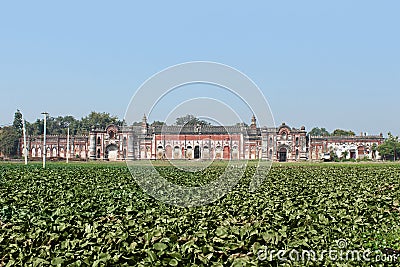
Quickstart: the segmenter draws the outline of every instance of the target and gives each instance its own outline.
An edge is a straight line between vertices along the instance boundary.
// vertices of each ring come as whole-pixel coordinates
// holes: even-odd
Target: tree
[[[108,125],[113,124],[120,126],[122,126],[123,122],[119,120],[116,116],[112,116],[108,113],[104,113],[96,112],[92,111],[88,116],[82,118],[80,122],[79,128],[77,130],[77,134],[88,134],[90,130],[93,126],[97,128],[103,129],[107,127]]]
[[[334,136],[355,136],[355,133],[353,131],[349,130],[347,130],[337,129],[333,131],[331,135]]]
[[[166,125],[166,123],[161,121],[153,121],[153,123],[151,123],[151,126],[162,126]]]
[[[389,160],[398,160],[400,156],[400,144],[398,135],[397,137],[393,136],[389,131],[388,136],[388,138],[380,145],[379,145],[377,149],[379,153],[384,159]]]
[[[330,133],[325,129],[327,128],[320,128],[316,127],[314,128],[309,132],[309,136],[330,136]]]
[[[16,131],[18,134],[22,135],[23,124],[22,121],[22,114],[18,108],[14,115],[13,127]]]
[[[3,128],[2,128],[0,132],[0,151],[6,156],[16,156],[18,151],[19,135],[14,126],[7,126]]]
[[[187,115],[180,117],[179,116],[176,120],[176,125],[184,126],[185,125],[202,125],[202,126],[206,125],[210,125],[210,123],[204,120],[197,119],[194,115],[188,114]]]
[[[22,120],[22,116],[21,111],[17,110],[14,115],[14,118],[12,126],[7,126],[1,129],[0,136],[0,150],[4,155],[9,157],[11,156],[15,156],[18,154],[19,150],[19,138],[22,137],[23,125]]]
[[[376,152],[378,149],[378,145],[374,143],[371,148],[372,152],[372,159],[376,159]]]

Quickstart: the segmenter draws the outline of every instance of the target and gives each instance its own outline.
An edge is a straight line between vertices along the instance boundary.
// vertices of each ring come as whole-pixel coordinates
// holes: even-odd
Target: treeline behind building
[[[67,128],[69,127],[71,135],[88,135],[92,127],[100,128],[104,128],[108,125],[113,124],[120,126],[124,126],[124,121],[119,120],[117,116],[113,116],[108,113],[91,112],[88,116],[82,117],[81,119],[77,119],[70,115],[66,116],[50,117],[52,116],[47,117],[46,122],[46,133],[49,135],[67,135]],[[0,130],[0,153],[6,157],[16,157],[20,154],[18,150],[19,140],[22,136],[23,132],[22,114],[18,109],[14,115],[13,125],[2,127]],[[37,136],[43,135],[44,127],[44,118],[38,119],[34,122],[25,121],[26,133],[27,136]]]

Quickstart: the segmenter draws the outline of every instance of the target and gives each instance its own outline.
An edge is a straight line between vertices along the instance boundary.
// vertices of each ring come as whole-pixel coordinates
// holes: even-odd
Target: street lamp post
[[[26,166],[28,162],[28,152],[27,145],[26,134],[26,130],[25,123],[23,115],[22,116],[23,133],[24,147],[23,151],[25,163]]]
[[[46,112],[44,112],[40,113],[44,115],[44,130],[43,147],[43,168],[45,168],[46,160],[46,152],[47,154],[46,145],[46,121],[48,113]]]
[[[70,162],[69,161],[69,153],[70,155],[69,148],[70,144],[69,143],[69,138],[70,140],[69,133],[69,126],[68,124],[67,133],[67,142],[66,157],[66,163]]]

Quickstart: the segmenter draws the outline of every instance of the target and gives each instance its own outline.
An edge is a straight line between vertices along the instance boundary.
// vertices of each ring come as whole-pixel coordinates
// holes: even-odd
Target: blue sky
[[[3,1],[0,5],[0,125],[9,124],[17,107],[22,110],[27,120],[34,121],[44,109],[53,116],[62,115],[85,116],[92,110],[108,112],[122,118],[133,93],[148,77],[165,68],[179,63],[196,60],[214,61],[229,65],[245,73],[260,87],[268,100],[277,124],[283,121],[295,127],[306,126],[308,130],[315,126],[326,127],[329,131],[337,128],[352,129],[357,132],[379,133],[391,131],[400,135],[398,111],[400,95],[400,15],[400,1],[263,1],[235,3],[231,1],[158,1],[64,1]],[[171,108],[166,101],[165,108]]]

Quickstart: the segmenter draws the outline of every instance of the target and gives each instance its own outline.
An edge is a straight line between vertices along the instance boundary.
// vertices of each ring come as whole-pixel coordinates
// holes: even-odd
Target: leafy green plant
[[[348,240],[349,249],[369,249],[378,250],[386,248],[400,249],[400,206],[399,165],[334,165],[330,164],[274,166],[257,192],[249,193],[249,185],[255,166],[248,167],[244,178],[225,197],[210,205],[191,208],[180,208],[166,205],[148,196],[136,185],[135,180],[123,165],[59,164],[53,163],[43,170],[40,165],[24,166],[13,164],[0,165],[0,265],[65,266],[100,266],[109,265],[142,266],[236,266],[279,265],[284,263],[275,260],[262,262],[256,256],[261,246],[270,249],[302,249],[325,250],[335,245],[336,239]],[[192,186],[206,183],[225,170],[223,164],[207,168],[198,175],[180,172],[172,166],[155,166],[169,181]],[[148,173],[148,168],[138,166],[136,174],[144,176]],[[337,265],[324,260],[314,265]],[[300,266],[305,264],[292,262],[289,264]],[[370,262],[356,264],[370,266]]]

